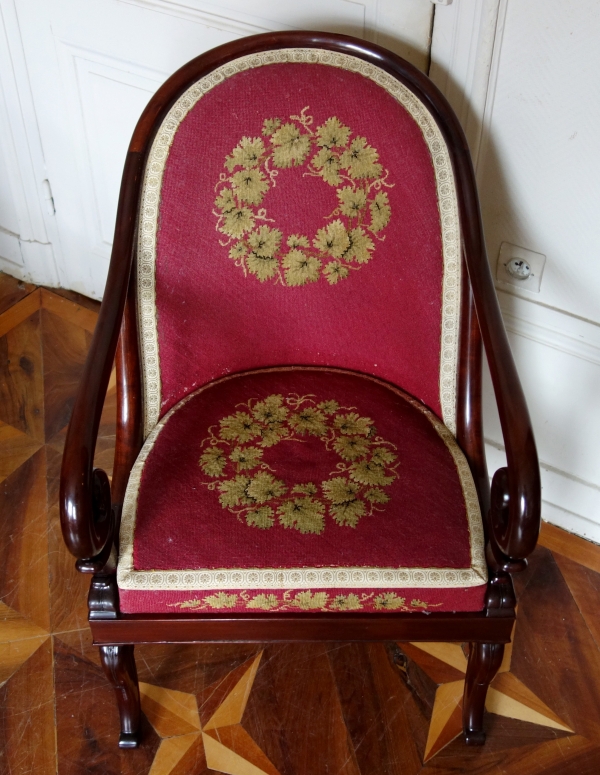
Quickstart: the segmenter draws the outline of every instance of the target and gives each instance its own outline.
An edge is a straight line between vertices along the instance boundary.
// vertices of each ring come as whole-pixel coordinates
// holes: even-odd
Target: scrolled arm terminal
[[[80,560],[90,560],[101,554],[114,539],[114,519],[112,513],[109,481],[105,471],[93,468],[93,460],[101,414],[115,356],[132,263],[137,213],[132,212],[131,201],[137,201],[142,172],[143,154],[130,152],[126,160],[118,209],[114,244],[105,294],[76,398],[66,440],[61,473],[60,500],[61,526],[65,542],[72,554]]]
[[[464,140],[463,161],[455,167],[465,195],[461,201],[461,225],[474,301],[498,407],[507,457],[507,467],[499,469],[493,478],[489,532],[490,551],[499,570],[511,571],[522,570],[526,565],[525,559],[535,548],[540,526],[541,488],[539,464],[531,421],[503,322],[486,252],[472,164],[467,146]],[[472,218],[474,211],[479,217]]]

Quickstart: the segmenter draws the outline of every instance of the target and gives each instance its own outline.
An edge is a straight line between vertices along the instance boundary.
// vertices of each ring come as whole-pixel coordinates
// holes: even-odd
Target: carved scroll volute
[[[511,512],[511,501],[509,483],[509,472],[507,468],[500,468],[495,473],[492,481],[490,514],[489,515],[489,541],[487,549],[487,557],[489,565],[497,571],[513,573],[524,570],[527,566],[526,556],[529,552],[525,546],[519,551],[520,546],[516,546],[516,556],[511,556],[505,552],[505,547],[515,543],[509,540],[512,517]]]

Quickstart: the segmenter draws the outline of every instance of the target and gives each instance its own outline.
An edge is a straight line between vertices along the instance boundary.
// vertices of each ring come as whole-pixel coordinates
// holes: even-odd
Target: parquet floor
[[[60,537],[57,501],[61,451],[77,382],[95,323],[97,304],[74,294],[37,289],[0,274],[0,772],[22,775],[56,773],[63,775],[197,775],[222,772],[241,775],[415,775],[419,772],[582,775],[600,772],[600,548],[546,525],[527,572],[517,579],[520,611],[513,644],[489,695],[486,747],[468,750],[460,738],[460,702],[466,659],[459,644],[400,644],[147,646],[136,649],[144,712],[142,747],[131,752],[117,749],[118,719],[113,693],[105,679],[85,621],[88,578],[78,575]],[[110,472],[114,438],[115,385],[109,389],[96,453],[101,465]]]

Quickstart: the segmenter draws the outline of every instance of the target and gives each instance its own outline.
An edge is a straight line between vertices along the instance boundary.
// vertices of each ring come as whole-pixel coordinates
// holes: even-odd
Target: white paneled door
[[[209,2],[203,0],[0,0],[12,73],[4,65],[0,74],[5,94],[9,85],[31,109],[20,123],[27,128],[30,150],[28,188],[21,179],[21,188],[30,194],[37,191],[38,202],[24,205],[41,210],[45,227],[40,229],[39,243],[51,243],[47,282],[59,284],[98,298],[102,296],[109,260],[121,171],[129,139],[141,111],[161,83],[182,64],[204,51],[241,36],[282,29],[315,29],[351,34],[385,45],[425,70],[428,64],[433,5],[429,0],[225,0]],[[18,119],[13,113],[8,129],[15,143],[3,147],[5,165],[14,162],[24,178],[24,161],[13,158],[23,140]],[[16,213],[7,208],[5,225],[0,211],[0,228],[13,232]]]

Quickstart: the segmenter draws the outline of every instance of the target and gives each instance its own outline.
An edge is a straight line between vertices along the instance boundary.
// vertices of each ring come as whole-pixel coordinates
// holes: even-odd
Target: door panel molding
[[[355,28],[354,34],[365,33],[366,15],[374,16],[376,20],[378,0],[325,0],[306,0],[302,3],[295,3],[287,5],[279,0],[229,0],[218,5],[200,0],[119,0],[121,3],[138,6],[240,35],[251,35],[263,32],[296,29],[306,25],[310,20],[315,29],[324,24],[330,28],[340,25],[340,31],[350,24]],[[255,9],[256,13],[248,13],[249,8]]]
[[[110,257],[121,170],[115,159],[124,159],[133,130],[141,112],[153,94],[169,75],[141,63],[116,57],[95,49],[59,39],[57,47],[68,112],[72,126],[71,134],[77,159],[77,170],[86,222],[86,238],[88,249],[107,261]],[[123,89],[129,90],[126,98]]]
[[[6,176],[1,182],[4,196],[12,200],[14,215],[10,222],[8,232],[4,227],[0,247],[0,268],[24,280],[30,280],[52,286],[58,285],[62,278],[59,268],[61,253],[55,219],[47,210],[41,185],[46,178],[46,168],[36,112],[31,91],[28,72],[14,0],[0,0],[0,125],[2,129],[3,141],[0,149]],[[12,231],[16,226],[18,233]]]

